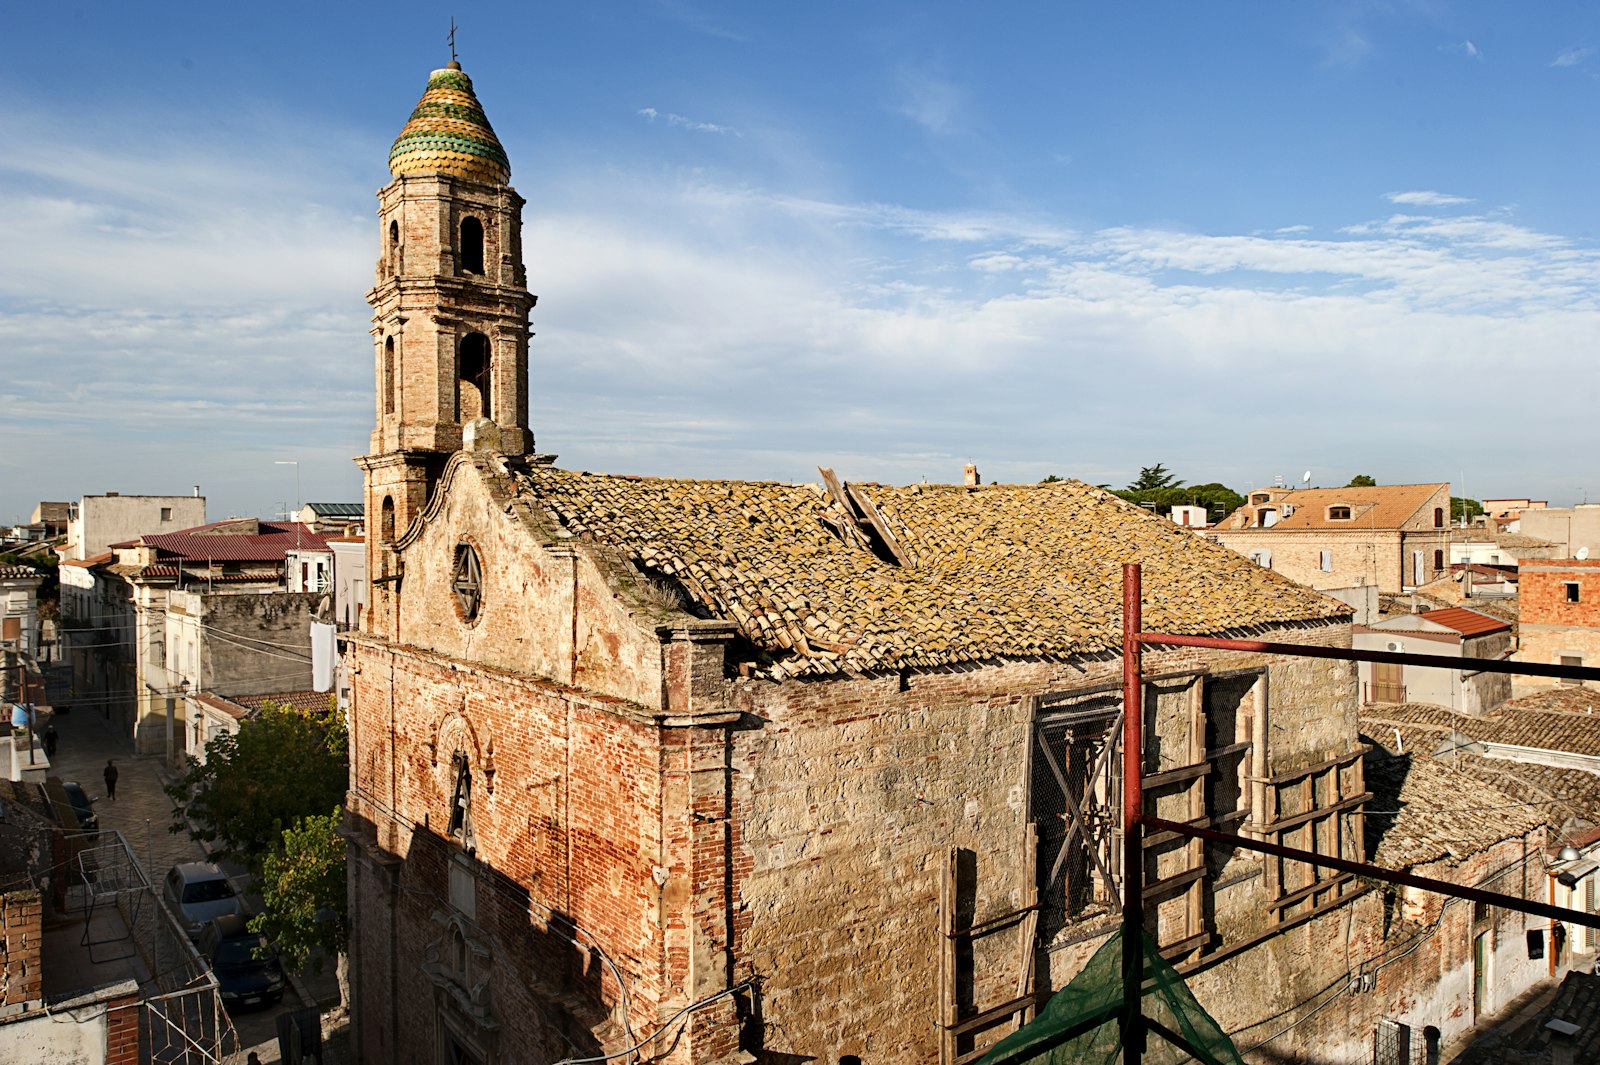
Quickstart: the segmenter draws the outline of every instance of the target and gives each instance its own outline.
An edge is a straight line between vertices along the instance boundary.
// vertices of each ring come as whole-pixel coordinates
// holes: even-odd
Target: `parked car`
[[[99,833],[98,819],[93,807],[93,801],[80,784],[75,781],[65,781],[62,786],[68,797],[70,803],[78,817],[80,829],[89,833],[92,838],[97,838]]]
[[[198,939],[208,922],[216,918],[231,915],[239,915],[242,911],[241,901],[225,873],[216,865],[207,861],[176,864],[165,877],[163,893],[168,906],[191,939]]]
[[[286,981],[279,957],[264,935],[248,930],[246,919],[239,915],[226,915],[209,921],[199,940],[200,953],[210,962],[225,1008],[275,1005],[283,997]]]

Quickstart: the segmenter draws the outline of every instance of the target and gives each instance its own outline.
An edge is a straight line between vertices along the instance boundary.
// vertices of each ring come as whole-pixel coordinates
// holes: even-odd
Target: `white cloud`
[[[895,98],[891,106],[893,112],[908,118],[931,133],[942,136],[965,132],[970,124],[969,109],[966,92],[952,81],[931,71],[906,67],[898,71],[895,81]]]
[[[693,120],[677,114],[661,112],[652,107],[640,108],[637,113],[652,122],[661,119],[667,126],[681,128],[691,131],[718,134],[730,134],[736,136],[741,136],[738,130],[729,126]]]
[[[1593,53],[1594,49],[1590,47],[1570,47],[1559,52],[1551,62],[1550,66],[1559,68],[1576,66],[1581,64]]]
[[[1411,206],[1422,206],[1437,207],[1462,205],[1475,202],[1469,198],[1433,191],[1422,190],[1414,191],[1392,192],[1385,194],[1385,198],[1394,203]]]
[[[524,189],[530,285],[539,295],[529,382],[538,443],[578,469],[805,479],[830,459],[855,478],[953,479],[969,456],[993,479],[1038,479],[1045,471],[1122,482],[1118,469],[1171,455],[1187,469],[1223,476],[1264,440],[1283,441],[1285,412],[1293,412],[1295,439],[1325,440],[1353,465],[1391,471],[1384,479],[1442,477],[1413,440],[1497,411],[1494,389],[1467,389],[1434,404],[1442,379],[1499,380],[1512,358],[1519,373],[1564,383],[1547,397],[1540,442],[1501,436],[1467,458],[1483,483],[1540,493],[1528,474],[1557,453],[1583,454],[1598,395],[1587,354],[1600,327],[1600,251],[1575,238],[1522,227],[1510,213],[1392,214],[1317,240],[1304,225],[1248,235],[1120,225],[1082,232],[1048,217],[809,198],[687,174],[675,183],[658,170],[562,173],[546,168]],[[350,499],[371,418],[371,351],[362,296],[375,255],[368,180],[277,165],[286,146],[260,137],[221,151],[172,143],[135,147],[99,136],[0,161],[0,246],[29,252],[0,257],[0,349],[7,353],[0,426],[1,514],[85,492],[215,485],[217,512],[270,511],[282,493],[272,459],[301,457],[307,492]],[[1468,202],[1439,192],[1390,193],[1393,204],[1436,209]],[[26,460],[49,435],[50,466]]]

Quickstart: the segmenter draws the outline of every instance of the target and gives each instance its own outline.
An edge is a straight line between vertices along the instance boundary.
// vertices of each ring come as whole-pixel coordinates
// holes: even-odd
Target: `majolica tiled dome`
[[[488,183],[506,183],[510,175],[509,161],[473,91],[471,80],[454,62],[449,67],[432,72],[424,94],[391,148],[389,160],[392,174],[443,173]]]

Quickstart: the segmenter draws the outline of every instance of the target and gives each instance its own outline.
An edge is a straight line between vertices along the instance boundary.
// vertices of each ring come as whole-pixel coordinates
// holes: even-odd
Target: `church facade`
[[[1148,629],[1349,646],[1349,609],[1085,484],[884,487],[823,478],[815,484],[647,478],[566,471],[535,451],[529,424],[529,294],[509,162],[462,70],[437,70],[389,156],[393,181],[379,193],[380,256],[372,292],[377,418],[365,471],[371,605],[348,642],[352,665],[350,843],[352,1019],[359,1061],[496,1065],[601,1059],[687,1062],[954,1062],[972,1059],[1071,977],[1119,922],[1120,565],[1144,563]],[[1366,787],[1351,664],[1179,649],[1146,653],[1150,811],[1360,859]],[[1248,1028],[1321,992],[1361,892],[1346,878],[1155,836],[1146,853],[1152,933],[1226,1029]],[[1329,1034],[1308,1023],[1278,1046]]]

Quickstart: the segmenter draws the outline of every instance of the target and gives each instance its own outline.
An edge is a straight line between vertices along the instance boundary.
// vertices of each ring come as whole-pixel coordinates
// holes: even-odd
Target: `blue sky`
[[[1576,4],[756,4],[602,3],[460,6],[460,56],[510,156],[525,215],[529,285],[540,297],[529,369],[537,443],[575,469],[809,480],[820,462],[862,481],[954,480],[971,460],[992,480],[1032,481],[1053,473],[1121,486],[1152,462],[1240,489],[1311,469],[1316,484],[1450,480],[1476,496],[1600,497],[1595,447],[1600,327],[1600,8]],[[206,492],[212,516],[274,512],[296,491],[286,459],[300,462],[302,499],[354,500],[374,403],[365,293],[378,249],[373,192],[387,180],[386,150],[446,49],[447,11],[405,2],[382,5],[9,5],[0,16],[0,403],[0,521],[24,517],[36,501],[104,492]]]

